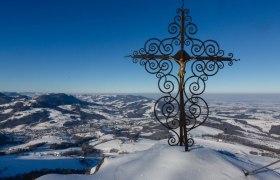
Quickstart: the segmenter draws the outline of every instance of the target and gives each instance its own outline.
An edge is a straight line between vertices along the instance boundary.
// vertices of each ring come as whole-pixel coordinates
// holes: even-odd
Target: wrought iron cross
[[[168,141],[169,145],[174,146],[178,145],[185,146],[185,151],[188,151],[190,146],[194,145],[194,140],[188,135],[191,130],[201,125],[207,120],[209,113],[209,109],[205,100],[199,96],[204,93],[206,86],[206,82],[209,76],[214,76],[218,71],[224,67],[224,62],[228,62],[231,67],[232,63],[239,60],[233,58],[233,54],[229,53],[226,57],[224,52],[216,41],[212,40],[203,41],[192,36],[197,33],[197,27],[193,22],[188,9],[184,9],[184,2],[181,8],[179,8],[173,22],[169,24],[168,31],[172,36],[161,40],[156,38],[152,38],[145,42],[144,47],[130,55],[134,63],[140,62],[141,65],[145,67],[146,71],[151,74],[155,74],[158,79],[158,86],[160,91],[165,95],[155,102],[154,113],[156,119],[171,132]],[[174,75],[173,66],[173,62],[177,63],[179,68],[178,76]],[[190,76],[185,76],[186,72],[186,65],[190,64]]]

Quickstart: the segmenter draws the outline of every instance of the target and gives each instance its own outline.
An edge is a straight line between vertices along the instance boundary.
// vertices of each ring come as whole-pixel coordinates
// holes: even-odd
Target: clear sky
[[[133,64],[130,59],[123,57],[144,46],[145,41],[152,37],[168,37],[167,27],[173,20],[177,8],[181,6],[181,0],[86,0],[10,0],[8,1],[0,1],[0,91],[75,92],[98,93],[108,92],[115,93],[131,93],[158,92],[156,77],[147,73],[139,64]],[[198,27],[198,32],[196,36],[203,40],[210,39],[215,39],[226,52],[232,52],[241,60],[230,67],[226,67],[208,81],[206,92],[229,93],[280,93],[280,0],[187,0],[186,4],[189,9],[194,22]]]

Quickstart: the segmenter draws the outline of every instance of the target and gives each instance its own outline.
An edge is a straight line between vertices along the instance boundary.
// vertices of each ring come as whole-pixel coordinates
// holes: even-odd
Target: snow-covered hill
[[[70,126],[82,124],[86,124],[95,120],[105,120],[129,118],[136,118],[151,117],[153,106],[153,100],[139,96],[117,95],[100,95],[96,96],[86,95],[80,95],[76,97],[60,93],[58,94],[47,94],[33,97],[32,99],[24,98],[13,98],[0,93],[0,99],[2,103],[0,106],[0,129],[10,132],[22,132],[27,129],[31,130],[46,130],[56,128],[66,127],[70,128]]]
[[[212,141],[199,141],[199,145],[195,145],[190,152],[184,152],[182,147],[169,147],[165,141],[160,141],[150,148],[146,150],[126,155],[111,159],[106,159],[100,169],[96,174],[88,175],[48,175],[38,178],[40,180],[73,180],[80,179],[105,180],[109,179],[120,180],[180,180],[184,179],[189,180],[266,180],[279,180],[280,176],[279,164],[272,167],[270,169],[266,169],[255,174],[247,177],[244,175],[243,170],[249,171],[271,162],[275,161],[276,159],[253,156],[247,154],[250,148],[237,145],[234,146],[230,144],[220,142],[216,148],[217,142]]]

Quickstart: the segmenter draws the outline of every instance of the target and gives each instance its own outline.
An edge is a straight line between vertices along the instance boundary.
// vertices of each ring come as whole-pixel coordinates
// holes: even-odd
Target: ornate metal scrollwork
[[[216,41],[212,40],[203,41],[194,37],[198,30],[196,25],[192,22],[192,18],[189,14],[189,10],[183,7],[177,10],[177,14],[174,18],[174,20],[168,27],[168,32],[172,37],[162,39],[154,38],[149,39],[142,48],[131,55],[134,63],[139,63],[144,66],[147,72],[151,74],[155,74],[158,79],[158,88],[165,95],[157,100],[154,107],[154,114],[156,119],[165,127],[170,130],[172,136],[169,137],[168,142],[171,146],[185,144],[186,150],[194,144],[194,140],[187,133],[201,125],[207,120],[209,113],[209,109],[206,101],[201,96],[206,88],[206,82],[210,76],[216,75],[220,69],[224,68],[224,62],[231,66],[233,62],[238,60],[233,58],[233,54],[229,53],[227,57]],[[191,61],[191,75],[185,78],[185,65]],[[176,62],[180,67],[178,76],[174,75],[174,67],[173,62]]]

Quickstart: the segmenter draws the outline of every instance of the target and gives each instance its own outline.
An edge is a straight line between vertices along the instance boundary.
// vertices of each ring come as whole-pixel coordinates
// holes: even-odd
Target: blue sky
[[[167,28],[168,24],[172,22],[177,8],[181,6],[181,0],[118,0],[95,1],[89,0],[24,0],[10,0],[8,1],[0,1],[0,91],[33,91],[46,92],[131,93],[158,92],[156,77],[147,73],[140,65],[132,63],[130,59],[123,57],[144,46],[145,41],[152,37],[168,37]],[[280,55],[280,0],[187,0],[186,4],[189,9],[194,22],[199,27],[196,36],[203,40],[210,39],[215,39],[226,52],[232,52],[241,60],[230,67],[226,67],[207,82],[206,92],[215,93],[280,93]]]

